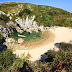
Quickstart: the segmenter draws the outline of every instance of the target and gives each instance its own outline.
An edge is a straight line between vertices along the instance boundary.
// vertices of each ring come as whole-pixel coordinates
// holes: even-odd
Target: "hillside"
[[[32,18],[32,17],[34,18],[33,21],[36,21],[34,24],[36,23],[37,25],[52,26],[59,26],[72,27],[72,13],[70,13],[66,11],[61,9],[48,6],[38,5],[36,5],[28,3],[23,3],[11,2],[7,2],[5,3],[0,3],[0,23],[3,27],[7,27],[6,26],[9,21],[11,21],[15,23],[19,23],[20,23],[21,19],[24,21],[26,21],[24,20],[28,18],[26,17],[30,18],[29,20],[33,19]],[[20,21],[18,22],[18,20],[15,20],[19,18],[20,18]],[[34,17],[32,16],[36,16]],[[24,23],[25,25],[25,22]]]
[[[37,23],[41,25],[42,24],[46,25],[47,26],[44,21],[44,18],[46,21],[45,17],[49,17],[51,16],[51,19],[49,18],[51,20],[53,21],[52,25],[65,26],[71,26],[72,22],[68,21],[67,22],[67,18],[71,18],[72,16],[72,14],[68,12],[61,9],[48,6],[38,5],[31,4],[27,3],[21,3],[9,2],[7,3],[0,3],[0,11],[2,11],[6,13],[7,14],[8,14],[12,15],[13,19],[12,18],[13,22],[15,17],[16,18],[18,16],[23,17],[24,15],[24,17],[28,15],[30,16],[35,15],[36,16],[35,21],[36,19]],[[26,10],[25,12],[23,11]],[[29,10],[29,14],[28,12]]]

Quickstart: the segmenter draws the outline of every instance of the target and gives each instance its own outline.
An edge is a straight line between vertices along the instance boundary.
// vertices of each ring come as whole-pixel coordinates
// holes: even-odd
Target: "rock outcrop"
[[[26,20],[23,18],[24,19],[19,18],[15,20],[20,26],[20,27],[24,29],[25,28],[37,28],[38,26],[36,22],[35,20],[34,22],[35,16],[31,16],[29,19],[27,15]]]
[[[20,44],[24,43],[24,41],[21,37],[20,39],[19,37],[18,42]]]
[[[1,11],[0,12],[0,16],[1,14],[5,15],[5,13]]]

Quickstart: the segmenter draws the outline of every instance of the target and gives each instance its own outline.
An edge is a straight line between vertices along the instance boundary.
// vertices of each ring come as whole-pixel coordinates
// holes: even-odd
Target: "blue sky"
[[[0,2],[25,2],[35,4],[41,5],[45,5],[54,7],[63,9],[72,13],[72,0],[0,0]]]

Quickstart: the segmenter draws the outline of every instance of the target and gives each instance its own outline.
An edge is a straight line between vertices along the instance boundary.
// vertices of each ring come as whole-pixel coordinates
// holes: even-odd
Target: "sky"
[[[0,0],[0,2],[23,2],[35,4],[40,5],[45,5],[54,7],[59,8],[60,8],[67,11],[72,13],[72,0]]]

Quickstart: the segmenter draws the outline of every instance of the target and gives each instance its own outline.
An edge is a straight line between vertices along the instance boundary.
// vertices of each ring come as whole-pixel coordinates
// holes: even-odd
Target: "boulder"
[[[0,11],[0,16],[1,14],[6,15],[4,12]]]
[[[6,41],[8,43],[15,43],[15,40],[12,38],[7,38]]]
[[[19,38],[18,41],[19,44],[21,44],[25,41],[21,38]]]
[[[44,30],[44,26],[42,25],[38,27],[41,31],[42,33]]]
[[[33,32],[29,29],[26,29],[26,32],[32,33]]]
[[[39,32],[37,28],[34,29],[34,30],[36,33]]]
[[[24,32],[24,31],[20,29],[15,29],[18,30],[16,31],[20,33]]]
[[[23,35],[20,35],[18,34],[19,37],[27,37]]]

